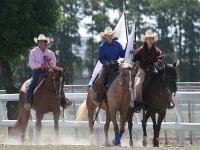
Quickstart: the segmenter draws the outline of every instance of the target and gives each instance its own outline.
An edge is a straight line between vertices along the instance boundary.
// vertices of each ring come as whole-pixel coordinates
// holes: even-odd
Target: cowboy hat
[[[38,38],[36,37],[34,38],[34,42],[38,44],[38,41],[46,41],[48,45],[50,42],[50,38],[45,36],[44,34],[39,34]]]
[[[101,37],[105,38],[105,35],[113,35],[114,33],[114,32],[111,27],[106,27],[103,33],[102,31],[100,34]]]
[[[141,41],[145,42],[146,40],[146,38],[150,37],[154,38],[154,42],[158,40],[158,36],[150,31],[148,31],[144,34],[146,35],[142,34],[141,39]]]

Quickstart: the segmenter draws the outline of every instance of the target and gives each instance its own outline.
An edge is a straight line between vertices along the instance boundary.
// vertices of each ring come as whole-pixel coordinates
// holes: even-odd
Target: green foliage
[[[87,44],[86,56],[87,56],[85,61],[85,65],[86,65],[89,71],[89,74],[91,74],[97,61],[98,61],[98,57],[99,43],[96,42],[93,38],[89,38],[87,41],[86,46]]]
[[[66,81],[68,85],[69,81],[71,83],[73,83],[73,77],[74,79],[76,73],[74,72],[78,71],[77,66],[81,67],[81,64],[77,65],[77,63],[81,63],[81,62],[80,58],[77,58],[72,52],[72,46],[73,44],[78,45],[80,45],[80,36],[78,31],[79,29],[79,24],[80,20],[79,15],[80,1],[68,0],[62,0],[61,3],[62,15],[63,21],[62,23],[53,35],[53,39],[54,39],[53,43],[51,47],[53,50],[57,50],[59,52],[58,55],[58,65],[65,68],[68,68],[67,72],[67,76]]]
[[[58,0],[33,0],[29,1],[23,0],[1,0],[0,3],[1,8],[0,19],[0,61],[1,68],[3,77],[6,90],[10,92],[14,89],[13,77],[15,77],[15,73],[23,74],[24,70],[22,63],[27,62],[29,51],[34,45],[33,38],[34,37],[38,36],[38,34],[42,33],[48,36],[53,32],[54,32],[59,23],[61,10]],[[18,76],[20,77],[16,79],[18,79],[22,76]]]
[[[162,48],[167,50],[165,53],[172,58],[173,53],[176,52],[177,54],[177,58],[180,62],[179,73],[180,71],[180,81],[198,81],[200,76],[199,71],[196,71],[194,75],[193,72],[200,64],[199,59],[199,42],[200,24],[199,26],[200,20],[200,2],[197,0],[151,0],[152,5],[151,6],[152,11],[151,15],[156,17],[157,25],[156,30],[160,31],[159,32],[160,38]]]
[[[57,27],[57,22],[60,16],[60,9],[59,4],[57,0],[53,1],[45,0],[39,1],[41,0],[34,0],[30,1],[22,0],[9,0],[11,1],[2,0],[0,3],[1,8],[0,19],[0,50],[1,48],[0,54],[0,58],[2,58],[10,60],[14,59],[19,58],[20,55],[25,55],[28,53],[28,49],[33,45],[33,37],[38,35],[40,33],[48,34],[55,30],[56,25]]]

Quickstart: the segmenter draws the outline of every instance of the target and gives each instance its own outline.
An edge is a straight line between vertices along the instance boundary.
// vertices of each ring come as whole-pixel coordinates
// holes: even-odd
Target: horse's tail
[[[21,131],[22,126],[24,118],[28,119],[30,115],[30,111],[25,110],[24,107],[24,103],[25,99],[24,92],[20,91],[19,96],[19,106],[20,112],[18,118],[13,127],[11,127],[11,131],[10,129],[11,134],[15,135],[20,133]]]
[[[20,114],[17,121],[15,123],[13,127],[11,127],[11,134],[15,135],[20,133],[22,124],[22,117],[21,112]]]
[[[86,104],[86,99],[80,106],[78,109],[77,113],[76,114],[76,121],[78,121],[82,120],[84,116],[88,111]]]

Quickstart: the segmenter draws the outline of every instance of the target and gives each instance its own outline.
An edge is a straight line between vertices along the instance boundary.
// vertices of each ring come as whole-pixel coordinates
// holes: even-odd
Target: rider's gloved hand
[[[107,61],[105,65],[108,66],[112,63],[108,61]]]
[[[47,67],[45,63],[41,65],[42,70],[43,69],[46,69]]]
[[[51,60],[46,54],[44,57],[44,60],[51,61]]]

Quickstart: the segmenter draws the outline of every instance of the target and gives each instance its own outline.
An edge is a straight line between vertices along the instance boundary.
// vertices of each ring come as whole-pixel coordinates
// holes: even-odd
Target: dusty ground
[[[157,148],[147,147],[136,147],[132,148],[128,147],[110,147],[94,146],[76,145],[0,145],[0,149],[3,150],[134,150],[132,149],[137,150],[170,150],[195,150],[198,148],[186,147],[182,148],[180,147],[161,147]]]

